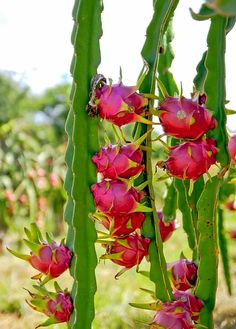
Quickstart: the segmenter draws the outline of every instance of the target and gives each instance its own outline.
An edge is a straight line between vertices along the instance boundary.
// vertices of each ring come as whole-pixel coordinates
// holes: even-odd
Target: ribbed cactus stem
[[[71,66],[71,72],[73,79],[73,83],[71,93],[71,109],[67,121],[66,129],[68,136],[68,145],[66,154],[67,172],[65,186],[68,195],[68,199],[65,210],[65,218],[68,224],[68,229],[67,244],[73,252],[73,259],[71,269],[71,274],[74,279],[72,291],[72,295],[74,310],[70,320],[70,325],[72,329],[90,329],[94,316],[94,296],[96,289],[95,268],[97,264],[97,259],[95,250],[96,232],[93,221],[89,217],[89,213],[94,211],[93,199],[90,191],[90,187],[96,180],[96,172],[91,160],[91,156],[98,150],[97,123],[97,119],[93,119],[89,118],[86,111],[86,107],[89,100],[90,86],[91,79],[97,72],[97,68],[100,62],[99,40],[102,34],[101,23],[101,14],[102,8],[100,0],[75,0],[73,12],[74,26],[72,34],[72,43],[74,47],[74,54]]]

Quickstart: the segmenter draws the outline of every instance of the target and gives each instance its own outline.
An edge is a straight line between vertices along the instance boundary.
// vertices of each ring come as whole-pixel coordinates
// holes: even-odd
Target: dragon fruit
[[[11,253],[17,257],[27,261],[36,269],[42,274],[46,275],[45,281],[55,278],[61,275],[65,271],[69,268],[72,256],[70,251],[63,243],[59,244],[59,245],[48,236],[48,242],[46,242],[42,239],[41,234],[39,230],[35,224],[31,224],[31,231],[26,229],[25,230],[29,239],[30,240],[24,239],[25,244],[31,249],[30,255],[24,255],[12,250],[8,249]]]
[[[216,158],[217,150],[215,146],[216,142],[212,139],[207,139],[205,140],[199,140],[192,142],[187,142],[170,148],[169,157],[164,164],[164,168],[173,176],[182,179],[189,179],[196,180],[205,173],[207,172],[211,165],[216,162]]]
[[[140,263],[144,257],[148,255],[148,250],[150,242],[150,239],[142,237],[137,234],[132,233],[126,237],[115,240],[111,245],[104,245],[107,249],[107,253],[100,258],[107,259],[111,259],[115,263],[119,265],[123,266],[128,269]]]
[[[115,180],[110,181],[103,181],[99,183],[92,185],[91,190],[93,194],[96,207],[99,211],[111,217],[119,215],[125,215],[130,214],[135,212],[152,211],[151,209],[139,203],[143,197],[143,193],[139,192],[133,187],[129,188],[128,184],[126,182]]]
[[[38,290],[39,293],[33,293],[29,292],[31,299],[30,301],[27,301],[28,305],[33,309],[39,312],[43,313],[49,317],[49,319],[43,323],[37,326],[36,328],[47,326],[58,323],[68,322],[73,309],[73,305],[70,297],[70,293],[67,290],[54,292],[48,291],[43,287],[34,286],[34,288]]]
[[[136,92],[136,86],[126,86],[121,82],[118,84],[111,85],[103,84],[100,88],[96,89],[95,94],[95,102],[99,116],[103,119],[107,120],[118,126],[121,126],[133,122],[137,122],[150,123],[141,115],[145,115],[145,111],[148,107],[149,100],[143,95]]]
[[[194,286],[197,278],[197,266],[191,261],[186,260],[188,259],[183,258],[175,262],[168,264],[168,269],[171,275],[172,282],[174,286],[176,289],[184,291]]]
[[[115,180],[119,178],[129,178],[137,175],[143,171],[144,165],[141,164],[143,159],[143,154],[141,150],[134,144],[128,144],[126,145],[110,145],[99,150],[99,152],[92,157],[92,161],[96,166],[98,172],[102,174],[103,178],[107,179],[106,178]]]
[[[228,149],[230,156],[231,160],[231,164],[236,164],[236,134],[232,136],[229,140],[228,145]]]
[[[160,116],[159,114],[160,121],[164,130],[166,134],[177,138],[184,139],[197,139],[204,135],[208,130],[215,128],[216,124],[215,120],[210,113],[205,107],[204,105],[199,105],[199,103],[190,99],[183,97],[176,98],[174,97],[168,97],[160,103],[159,108]]]
[[[158,214],[159,224],[159,228],[162,241],[163,242],[167,241],[171,236],[175,230],[176,228],[176,220],[165,223],[163,220],[163,213],[162,211],[158,211],[157,214]]]
[[[137,229],[140,229],[145,219],[145,217],[143,213],[139,212],[135,213],[132,213],[128,215],[124,214],[125,215],[118,215],[113,217],[103,216],[101,221],[105,228],[109,230],[111,235],[114,237],[119,237],[125,235],[127,235],[133,232]]]
[[[176,300],[180,300],[184,303],[186,311],[187,309],[193,321],[198,321],[199,319],[199,315],[201,310],[204,305],[203,301],[193,295],[189,292],[187,291],[183,291],[175,290],[173,294],[175,299]]]
[[[194,325],[192,320],[190,314],[186,308],[184,303],[180,300],[176,300],[178,301],[173,301],[169,303],[163,303],[160,308],[156,313],[152,322],[151,321],[151,325],[150,329],[193,329]]]

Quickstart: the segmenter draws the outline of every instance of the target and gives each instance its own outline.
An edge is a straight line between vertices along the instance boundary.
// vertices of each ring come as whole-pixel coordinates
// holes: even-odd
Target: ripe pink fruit
[[[193,321],[198,321],[200,312],[202,308],[204,305],[203,301],[191,294],[190,292],[184,291],[175,290],[174,293],[174,297],[176,300],[180,300],[184,303],[185,307],[185,309],[189,312],[191,317]]]
[[[59,175],[56,173],[54,172],[50,174],[49,179],[49,180],[51,187],[56,188],[60,187],[61,185],[61,179]]]
[[[140,212],[135,212],[137,213],[132,213],[128,215],[124,214],[125,215],[119,215],[112,217],[110,217],[104,216],[102,220],[102,224],[109,230],[111,235],[114,237],[119,237],[125,235],[127,235],[133,232],[137,229],[140,229],[145,219],[145,218],[144,214]]]
[[[124,215],[130,214],[134,212],[142,211],[140,208],[141,205],[139,203],[142,197],[142,193],[140,193],[133,187],[129,188],[128,184],[122,181],[115,180],[113,181],[103,181],[99,183],[92,185],[91,190],[93,194],[96,207],[99,211],[103,213],[112,217],[119,215]]]
[[[68,293],[58,292],[55,299],[51,299],[49,300],[47,305],[48,307],[48,315],[50,316],[54,316],[55,320],[56,320],[61,323],[62,322],[68,322],[70,317],[71,311],[72,313],[73,306],[70,298],[70,294]]]
[[[99,152],[92,157],[92,161],[96,166],[98,172],[102,174],[104,178],[108,178],[114,180],[120,178],[129,178],[138,174],[142,172],[145,166],[141,164],[143,158],[143,154],[141,150],[136,148],[138,147],[133,144],[128,144],[126,145],[110,145],[107,147],[102,148]]]
[[[231,164],[236,164],[236,134],[232,136],[229,140],[228,145],[228,149],[230,156],[231,160]]]
[[[125,86],[121,83],[110,86],[105,84],[101,88],[96,90],[96,101],[98,112],[101,118],[109,121],[118,126],[121,126],[133,122],[139,121],[141,122],[143,118],[141,116],[144,112],[148,105],[148,100],[144,95],[136,93],[136,87]]]
[[[174,286],[177,290],[182,290],[184,291],[188,289],[193,287],[196,281],[197,277],[197,267],[193,262],[183,258],[178,261],[168,264],[168,270],[170,271],[171,275],[172,282]]]
[[[194,325],[190,315],[188,311],[186,310],[185,305],[182,301],[178,300],[179,301],[173,301],[169,303],[163,303],[161,309],[157,311],[151,324],[151,325],[150,329],[193,329]]]
[[[188,142],[170,148],[169,157],[165,163],[165,167],[170,174],[178,178],[183,179],[189,179],[196,180],[205,173],[207,172],[211,165],[216,162],[216,158],[217,150],[215,146],[216,142],[212,139],[208,139],[204,140],[199,140],[192,142]]]
[[[160,113],[160,121],[165,132],[167,134],[177,138],[198,139],[210,129],[214,129],[216,125],[216,122],[204,105],[199,105],[198,102],[188,99],[184,97],[177,98],[173,97],[168,97],[161,102],[159,107]]]
[[[29,261],[31,265],[42,273],[46,275],[50,278],[55,278],[61,275],[64,271],[68,269],[70,264],[71,258],[71,253],[65,245],[62,244],[58,245],[55,241],[51,244],[43,243],[37,247],[37,251],[32,251],[29,257]]]
[[[158,214],[159,224],[159,228],[162,241],[163,242],[167,241],[173,233],[175,231],[176,227],[176,221],[171,221],[167,223],[166,224],[163,220],[163,215],[162,211],[158,211],[157,214]]]
[[[228,209],[230,211],[235,211],[236,209],[235,205],[235,201],[233,200],[230,201],[230,199],[225,205],[226,209]]]
[[[236,240],[236,230],[233,230],[229,231],[229,233],[230,239],[235,240]]]
[[[27,302],[30,307],[39,312],[43,313],[49,317],[49,319],[43,323],[36,327],[37,328],[43,326],[47,326],[52,324],[59,323],[68,322],[73,309],[73,305],[70,296],[70,292],[66,291],[48,292],[45,288],[39,288],[40,294],[35,294],[30,292],[31,300]]]
[[[102,256],[103,259],[110,258],[113,262],[126,268],[130,268],[140,263],[144,257],[148,255],[148,250],[150,242],[149,238],[144,238],[136,234],[131,234],[124,238],[118,239],[114,241],[112,245],[107,247],[108,254]]]

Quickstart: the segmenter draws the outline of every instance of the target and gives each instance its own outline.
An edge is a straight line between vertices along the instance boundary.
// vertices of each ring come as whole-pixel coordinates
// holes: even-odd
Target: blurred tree
[[[14,80],[10,74],[0,73],[0,114],[1,112],[0,119],[0,125],[5,123],[11,119],[21,116],[25,111],[27,107],[29,92],[29,88]]]

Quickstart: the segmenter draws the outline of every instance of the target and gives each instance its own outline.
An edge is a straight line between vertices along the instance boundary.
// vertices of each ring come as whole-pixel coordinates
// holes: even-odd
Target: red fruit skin
[[[188,142],[170,148],[169,157],[165,162],[165,167],[171,175],[180,179],[191,179],[194,181],[207,172],[211,165],[216,162],[216,158],[217,150],[215,146],[215,141],[211,139],[204,140],[199,140],[192,142]]]
[[[140,263],[144,257],[148,255],[148,250],[150,242],[150,240],[142,237],[137,234],[131,234],[125,238],[121,239],[117,239],[112,245],[110,250],[110,254],[120,254],[120,258],[118,259],[112,259],[113,262],[126,268],[130,268]]]
[[[142,172],[144,168],[144,165],[140,165],[143,159],[143,154],[141,150],[137,148],[134,144],[128,144],[126,145],[110,145],[107,147],[102,148],[99,152],[92,157],[92,162],[97,166],[97,172],[101,173],[106,180],[106,178],[115,180],[119,178],[129,178],[138,174]]]
[[[38,255],[35,255],[32,251],[29,261],[31,265],[42,273],[49,276],[51,278],[55,278],[61,275],[65,271],[69,268],[71,259],[71,253],[67,247],[63,245],[58,245],[54,242],[55,243],[49,244],[45,243],[39,246]]]
[[[47,304],[47,309],[44,313],[49,316],[54,318],[58,323],[67,322],[69,321],[71,313],[73,309],[73,305],[70,298],[70,293],[58,292],[56,296],[55,300],[51,299],[50,298]]]
[[[235,240],[236,240],[236,230],[233,230],[229,231],[229,233],[230,239]]]
[[[235,211],[236,210],[235,203],[233,200],[232,201],[228,201],[225,205],[226,209],[230,211]]]
[[[161,304],[163,305],[162,309],[157,311],[151,324],[151,328],[149,329],[157,329],[161,328],[166,329],[193,329],[194,327],[191,317],[189,313],[185,308],[185,307],[184,303],[179,300],[177,301],[173,301],[169,303],[165,303]]]
[[[92,185],[91,190],[92,191],[96,207],[99,211],[111,217],[121,215],[126,215],[135,212],[135,211],[140,200],[141,200],[142,194],[138,192],[135,188],[131,187],[129,190],[128,184],[121,181],[115,180],[113,181],[103,181],[99,183]]]
[[[168,222],[169,223],[164,223],[163,219],[163,215],[162,211],[158,211],[157,214],[158,214],[159,224],[159,228],[162,241],[163,242],[167,241],[171,236],[172,235],[176,228],[176,220]]]
[[[185,309],[189,312],[191,317],[193,321],[198,321],[199,319],[199,315],[201,310],[204,305],[203,301],[191,294],[190,292],[184,291],[175,290],[173,294],[175,299],[176,300],[180,300],[184,303],[185,307]]]
[[[228,150],[230,155],[231,163],[231,164],[235,165],[236,163],[236,134],[234,135],[229,139],[228,146]]]
[[[118,237],[127,235],[133,232],[137,229],[140,229],[145,219],[145,217],[143,213],[139,212],[135,213],[132,213],[128,215],[118,215],[114,217],[110,217],[104,216],[104,218],[102,221],[102,223],[106,229],[108,229],[113,237]]]
[[[97,106],[100,117],[109,121],[118,126],[121,126],[133,122],[135,122],[137,118],[137,114],[140,115],[144,112],[144,108],[148,106],[148,99],[142,95],[135,92],[136,87],[125,86],[121,83],[110,86],[105,84],[100,90],[99,88],[96,92]]]
[[[216,122],[204,105],[199,105],[199,103],[190,99],[187,99],[184,97],[177,98],[173,97],[168,97],[161,102],[159,107],[160,113],[160,121],[164,130],[166,134],[178,138],[197,139],[204,135],[208,130],[215,128]]]
[[[49,180],[51,187],[56,188],[60,187],[61,185],[61,181],[60,176],[56,173],[51,173],[49,177]]]
[[[168,264],[168,270],[170,271],[171,275],[172,282],[174,286],[177,290],[181,290],[184,291],[188,289],[193,287],[196,281],[197,277],[197,267],[193,262],[183,258],[178,261]]]

